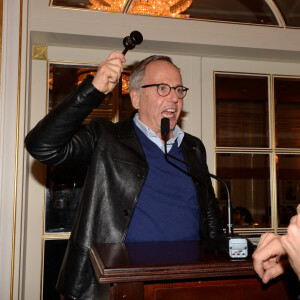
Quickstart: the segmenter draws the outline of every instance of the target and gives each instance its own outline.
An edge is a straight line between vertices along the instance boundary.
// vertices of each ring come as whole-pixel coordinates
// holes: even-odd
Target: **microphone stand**
[[[193,175],[178,166],[172,162],[168,159],[169,157],[181,163],[186,164],[185,161],[182,160],[167,153],[167,142],[170,130],[169,120],[168,118],[164,118],[162,119],[161,128],[161,132],[162,138],[164,142],[164,149],[165,159],[166,161],[177,169],[184,173],[198,182],[199,182],[199,179]],[[232,215],[232,209],[230,193],[227,185],[225,181],[219,177],[215,175],[208,172],[208,175],[216,180],[221,182],[225,187],[227,192],[227,218],[226,235],[230,237],[234,236],[233,232]]]
[[[221,182],[225,186],[227,194],[227,214],[226,235],[221,235],[206,242],[205,247],[208,250],[220,251],[224,252],[229,253],[230,257],[240,258],[235,256],[237,252],[241,253],[245,250],[240,247],[246,247],[246,256],[240,256],[243,258],[248,255],[248,247],[253,251],[253,245],[248,239],[240,238],[233,233],[232,214],[232,204],[231,199],[230,192],[226,183],[223,179],[215,175],[208,172],[208,175],[212,178]],[[186,162],[172,155],[168,154],[167,149],[167,142],[170,130],[169,118],[163,118],[161,121],[161,135],[164,142],[164,148],[165,160],[174,167],[187,175],[191,177],[199,183],[199,179],[178,166],[169,160],[168,157],[184,164]]]

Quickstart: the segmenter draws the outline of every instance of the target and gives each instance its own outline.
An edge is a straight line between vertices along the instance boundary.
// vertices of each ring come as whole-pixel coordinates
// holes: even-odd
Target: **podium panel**
[[[248,277],[233,279],[223,279],[217,280],[209,279],[206,281],[186,282],[160,283],[144,283],[144,299],[151,300],[199,300],[197,299],[214,300],[218,299],[227,300],[248,300],[258,299],[270,300],[279,299],[297,299],[296,295],[290,294],[284,280],[280,280],[280,281],[267,287],[263,287],[255,275],[253,278]]]
[[[178,242],[151,242],[135,243],[97,244],[92,247],[90,256],[99,283],[111,283],[111,299],[157,300],[196,300],[203,299],[207,300],[214,299],[230,300],[239,299],[273,299],[289,300],[296,299],[299,292],[299,283],[294,274],[287,274],[267,285],[262,284],[254,271],[251,255],[244,259],[231,259],[226,253],[207,250],[203,241],[182,241]]]

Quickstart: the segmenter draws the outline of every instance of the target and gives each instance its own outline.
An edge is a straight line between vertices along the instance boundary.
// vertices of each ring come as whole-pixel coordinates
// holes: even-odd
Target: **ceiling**
[[[173,11],[180,6],[188,8],[175,16],[175,18],[179,18],[195,20],[202,20],[220,22],[244,24],[250,24],[262,26],[270,26],[286,28],[300,28],[300,0],[209,0],[51,0],[49,5],[55,7],[83,9],[84,10],[95,10],[126,14],[136,14],[153,15],[154,13],[138,10],[134,10],[134,7],[141,6],[148,6],[152,5],[152,11],[154,6],[161,7],[168,4],[169,11]],[[165,15],[156,15],[156,17],[166,17]],[[166,16],[168,17],[174,17],[173,15]]]

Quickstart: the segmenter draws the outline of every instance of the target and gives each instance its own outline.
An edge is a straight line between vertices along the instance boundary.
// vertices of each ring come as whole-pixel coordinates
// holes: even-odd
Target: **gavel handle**
[[[127,46],[122,52],[123,55],[125,55],[128,51],[129,50]]]

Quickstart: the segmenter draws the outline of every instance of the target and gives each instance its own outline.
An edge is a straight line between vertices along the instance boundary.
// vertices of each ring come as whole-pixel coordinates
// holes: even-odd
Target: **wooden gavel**
[[[123,44],[125,48],[122,53],[125,55],[129,49],[130,50],[131,50],[135,48],[135,46],[140,44],[143,42],[143,38],[142,34],[138,31],[134,31],[132,32],[131,32],[130,36],[126,36],[123,40]]]

